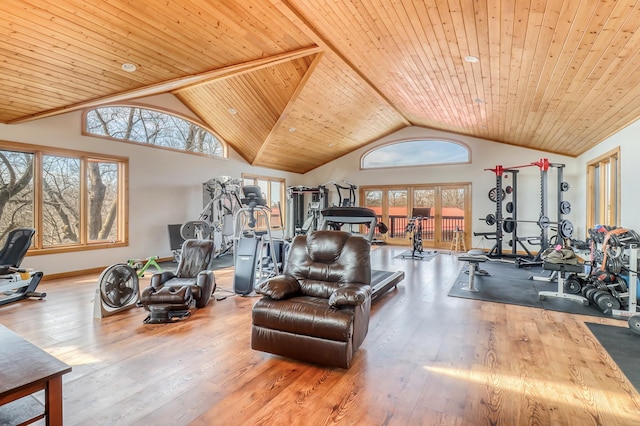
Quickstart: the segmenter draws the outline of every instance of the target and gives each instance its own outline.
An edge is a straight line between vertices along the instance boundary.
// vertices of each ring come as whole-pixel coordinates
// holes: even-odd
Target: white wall
[[[17,125],[0,125],[0,140],[48,146],[129,157],[129,247],[58,254],[27,256],[22,266],[37,269],[49,274],[100,267],[132,258],[143,258],[155,255],[163,257],[171,257],[167,225],[197,219],[202,207],[202,183],[216,176],[240,177],[242,172],[284,178],[287,185],[299,185],[303,175],[252,167],[230,148],[229,159],[216,159],[91,137],[81,135],[82,114],[80,111]],[[192,115],[176,98],[170,95],[163,95],[144,99],[140,102],[165,106],[174,111]]]
[[[640,157],[640,146],[637,142],[640,138],[640,121],[635,122],[577,158],[577,167],[580,172],[578,183],[581,189],[581,203],[586,207],[586,194],[587,186],[586,177],[587,163],[600,156],[620,146],[621,199],[621,222],[619,226],[640,231],[640,199],[638,195],[636,186],[640,179],[640,167],[638,161]]]
[[[484,217],[489,213],[495,213],[495,203],[488,199],[488,191],[496,186],[496,174],[484,169],[495,169],[497,165],[511,167],[530,164],[546,158],[552,163],[564,164],[563,173],[563,180],[571,184],[571,189],[563,194],[563,198],[572,204],[572,213],[565,218],[571,221],[578,232],[584,228],[584,208],[576,205],[579,193],[585,187],[576,184],[579,172],[574,158],[477,139],[419,127],[408,127],[310,172],[305,175],[306,185],[315,185],[334,180],[345,180],[360,186],[365,185],[384,185],[422,183],[472,182],[472,232],[488,232],[495,231],[495,226],[489,226],[479,219]],[[360,159],[363,154],[374,147],[401,140],[419,138],[437,138],[459,142],[469,147],[472,159],[471,164],[394,168],[394,169],[360,170]],[[537,221],[540,215],[540,183],[541,179],[540,170],[537,166],[521,168],[518,177],[518,219]],[[547,172],[548,186],[547,206],[549,219],[556,220],[557,202],[557,168],[552,168]],[[540,236],[540,228],[533,224],[520,224],[518,234],[522,236]],[[472,246],[477,247],[492,248],[494,241],[483,241],[481,237],[474,237]],[[509,179],[503,179],[503,188],[510,184]],[[506,235],[504,239],[508,241],[510,236]],[[511,199],[507,195],[505,203]],[[504,250],[510,249],[505,245]],[[331,195],[335,197],[335,191]]]

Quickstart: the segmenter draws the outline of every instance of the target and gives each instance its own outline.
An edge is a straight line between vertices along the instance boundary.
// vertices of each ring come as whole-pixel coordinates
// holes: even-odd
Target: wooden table
[[[62,375],[71,371],[71,367],[19,336],[10,330],[0,325],[0,423],[17,424],[29,424],[41,419],[46,419],[46,425],[63,425],[62,380]],[[34,398],[21,399],[41,390],[45,391],[45,404],[35,411],[30,407],[25,407],[31,402],[35,402]]]

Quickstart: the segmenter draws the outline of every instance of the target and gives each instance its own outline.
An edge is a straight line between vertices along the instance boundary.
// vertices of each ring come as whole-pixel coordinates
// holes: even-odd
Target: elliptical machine
[[[244,198],[240,199],[243,206],[235,214],[234,261],[235,267],[233,285],[234,293],[241,295],[247,295],[251,293],[257,283],[279,274],[280,267],[284,262],[284,241],[280,241],[276,244],[271,234],[270,219],[268,213],[271,209],[266,205],[267,201],[262,195],[260,187],[251,185],[242,187]],[[261,226],[256,230],[259,220]],[[267,254],[262,256],[266,248]]]

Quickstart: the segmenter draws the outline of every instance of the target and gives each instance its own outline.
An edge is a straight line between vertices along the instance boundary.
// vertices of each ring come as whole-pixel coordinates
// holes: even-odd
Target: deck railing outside
[[[442,241],[452,241],[455,230],[457,229],[464,231],[464,216],[442,216]],[[409,217],[396,215],[398,216],[389,216],[388,233],[388,238],[407,238],[405,231],[409,221]],[[435,228],[435,217],[422,217],[422,240],[433,240]],[[382,236],[376,232],[376,239]],[[381,221],[381,216],[378,216],[378,220]]]

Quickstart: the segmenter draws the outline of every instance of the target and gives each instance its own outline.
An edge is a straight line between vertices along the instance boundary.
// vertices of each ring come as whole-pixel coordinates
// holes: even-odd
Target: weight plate
[[[485,216],[485,221],[487,225],[491,226],[496,224],[496,219],[495,215],[491,214],[487,214],[486,218]]]
[[[628,287],[625,280],[620,276],[616,276],[617,283],[619,288],[619,290],[621,293],[625,293],[628,291]]]
[[[629,316],[628,323],[630,330],[636,334],[640,335],[640,315],[634,315],[630,317]]]
[[[599,291],[601,291],[594,287],[592,288],[588,288],[590,289],[586,290],[584,296],[590,301],[594,302],[593,297],[595,292]]]
[[[514,218],[506,218],[503,223],[503,231],[506,233],[511,233],[515,230],[515,226],[516,222],[512,219]]]
[[[564,282],[564,290],[566,293],[573,294],[579,294],[582,288],[582,284],[578,278],[574,276],[567,278]]]
[[[513,201],[512,203],[511,201],[506,204],[506,209],[507,213],[513,213],[514,208]]]
[[[573,225],[569,220],[563,219],[565,220],[560,221],[558,228],[558,232],[560,236],[561,237],[565,239],[569,239],[572,237],[573,231]]]
[[[620,309],[620,302],[614,297],[610,294],[606,294],[598,298],[597,304],[601,311],[606,314],[611,314],[612,310],[616,310]]]
[[[561,214],[566,215],[570,213],[571,211],[571,204],[567,201],[562,201],[559,206],[559,211],[560,209]]]
[[[569,190],[570,188],[570,186],[568,182],[562,182],[560,185],[560,190],[563,192],[565,192]]]
[[[581,291],[582,295],[586,298],[586,292],[591,289],[595,289],[595,286],[591,284],[588,284],[584,286]]]
[[[509,185],[509,187],[508,185],[505,189],[507,194],[511,194],[513,191],[513,187]]]
[[[489,199],[493,202],[496,202],[497,200],[497,188],[493,188],[489,191],[488,195]],[[505,196],[505,191],[502,189],[500,189],[500,200],[503,200]]]

